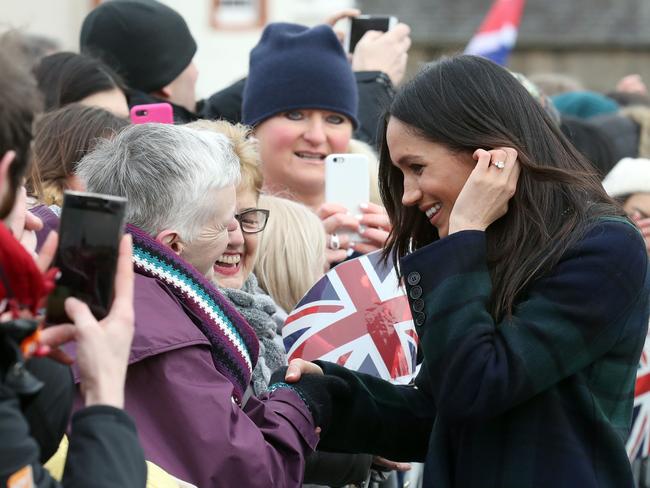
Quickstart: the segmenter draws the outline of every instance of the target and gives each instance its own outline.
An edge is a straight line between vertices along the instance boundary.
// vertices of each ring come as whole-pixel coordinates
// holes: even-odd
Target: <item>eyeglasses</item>
[[[265,209],[252,208],[244,211],[234,216],[240,225],[243,233],[254,234],[263,231],[268,221],[270,211]]]

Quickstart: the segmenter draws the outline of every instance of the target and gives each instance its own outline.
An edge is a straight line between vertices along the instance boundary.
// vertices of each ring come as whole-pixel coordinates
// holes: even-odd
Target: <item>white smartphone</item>
[[[353,53],[356,46],[359,41],[367,31],[372,30],[377,31],[386,32],[393,28],[397,23],[397,18],[393,16],[367,15],[361,15],[356,17],[351,17],[347,25],[347,32],[345,38],[345,48],[347,53]]]
[[[370,185],[369,162],[368,157],[363,154],[331,154],[325,158],[325,202],[336,203],[346,207],[349,213],[353,215],[362,214],[360,204],[369,202],[370,194]],[[351,242],[359,242],[363,240],[357,233],[349,232]]]

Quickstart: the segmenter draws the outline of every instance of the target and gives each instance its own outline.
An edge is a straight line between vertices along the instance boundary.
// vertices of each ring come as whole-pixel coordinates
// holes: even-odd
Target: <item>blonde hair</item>
[[[273,298],[275,302],[287,312],[291,311],[304,295],[324,273],[325,262],[326,238],[324,229],[319,217],[304,205],[287,199],[261,194],[259,202],[260,208],[270,209],[269,220],[265,229],[260,235],[258,258],[254,270],[260,286]]]
[[[187,126],[195,129],[212,131],[225,135],[233,145],[233,149],[240,161],[241,169],[241,181],[236,191],[241,192],[252,191],[257,198],[260,195],[263,183],[263,177],[260,160],[258,144],[256,140],[251,136],[251,131],[249,127],[241,124],[232,124],[226,121],[221,120],[217,121],[203,120],[200,120],[187,124]]]

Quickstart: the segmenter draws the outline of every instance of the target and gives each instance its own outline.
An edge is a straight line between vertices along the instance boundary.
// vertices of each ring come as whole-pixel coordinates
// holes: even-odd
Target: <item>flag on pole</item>
[[[468,44],[465,50],[465,54],[479,55],[495,62],[505,67],[509,55],[515,44],[524,6],[526,0],[495,0],[491,8],[480,27]]]
[[[321,359],[336,363],[350,369],[373,375],[400,384],[405,384],[415,377],[418,340],[405,291],[400,285],[391,262],[385,264],[380,261],[380,251],[339,264],[314,285],[287,318],[282,333],[289,360],[300,358],[307,360]]]

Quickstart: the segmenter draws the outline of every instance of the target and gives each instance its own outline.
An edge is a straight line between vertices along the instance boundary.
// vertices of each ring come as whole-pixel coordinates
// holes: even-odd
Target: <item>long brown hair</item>
[[[77,162],[81,160],[85,154],[92,150],[99,139],[113,136],[118,131],[130,123],[101,108],[85,106],[80,104],[71,104],[62,108],[45,114],[38,119],[34,125],[33,166],[27,183],[28,191],[43,203],[61,205],[67,178],[74,174]]]
[[[21,49],[22,37],[18,31],[10,31],[0,36],[0,160],[7,151],[15,151],[14,161],[9,167],[7,191],[4,196],[0,194],[0,219],[4,219],[9,214],[13,207],[16,193],[30,167],[30,146],[32,138],[32,124],[36,113],[42,109],[42,100],[35,81],[29,70],[29,64]]]
[[[427,66],[400,90],[390,106],[386,118],[394,117],[407,124],[422,138],[446,146],[449,150],[468,155],[478,148],[512,147],[517,150],[521,171],[515,195],[510,202],[507,214],[489,226],[486,232],[488,261],[493,287],[489,310],[496,321],[511,316],[515,302],[530,282],[547,272],[557,263],[565,251],[580,238],[594,219],[607,215],[624,215],[621,209],[604,191],[591,165],[568,141],[542,108],[527,91],[508,71],[489,61],[478,57],[462,55],[443,59]],[[392,255],[395,262],[408,253],[438,239],[437,231],[417,208],[402,206],[403,174],[391,162],[389,151],[384,137],[382,144],[379,177],[381,196],[393,225],[384,253],[385,257]]]

